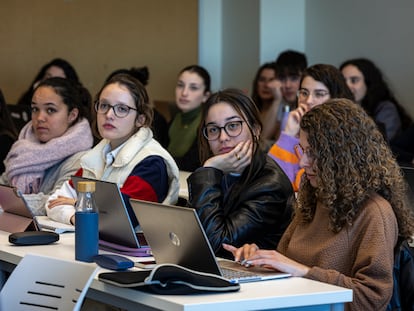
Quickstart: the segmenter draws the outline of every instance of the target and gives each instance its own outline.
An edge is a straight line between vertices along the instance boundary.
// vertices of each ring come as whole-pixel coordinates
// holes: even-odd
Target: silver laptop
[[[132,248],[138,248],[148,245],[141,231],[134,228],[128,213],[128,211],[122,196],[119,186],[115,183],[99,180],[76,176],[72,176],[72,179],[75,189],[78,181],[94,181],[96,185],[95,194],[95,200],[98,208],[99,216],[99,238],[104,241]]]
[[[219,275],[230,280],[231,282],[238,283],[265,280],[288,277],[291,275],[270,269],[255,267],[247,268],[233,261],[216,258],[195,210],[194,209],[144,201],[131,199],[130,202],[151,249],[157,264],[168,263],[177,264],[198,271]]]
[[[2,210],[0,213],[0,230],[12,233],[17,232],[28,231],[32,231],[37,229],[36,223],[33,220],[33,216],[30,211],[21,193],[17,188],[10,186],[4,185],[0,185],[0,206]]]

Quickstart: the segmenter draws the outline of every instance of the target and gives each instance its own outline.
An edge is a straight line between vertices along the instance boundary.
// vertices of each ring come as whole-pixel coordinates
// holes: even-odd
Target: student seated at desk
[[[22,94],[17,103],[19,105],[31,105],[31,101],[33,96],[34,90],[39,83],[44,80],[50,78],[54,77],[58,77],[65,78],[72,81],[76,83],[80,83],[78,75],[75,69],[69,62],[64,59],[60,58],[55,58],[50,61],[42,66],[30,85],[26,91]]]
[[[41,81],[35,89],[31,103],[32,114],[31,119],[20,132],[17,140],[13,145],[5,160],[5,171],[0,178],[0,183],[13,186],[21,191],[34,215],[45,215],[45,203],[49,194],[59,187],[77,171],[81,154],[92,147],[93,141],[91,127],[85,116],[85,102],[86,98],[82,96],[83,90],[78,85],[67,79],[55,77]]]
[[[238,89],[227,89],[216,93],[209,97],[203,107],[198,137],[200,144],[200,156],[203,166],[192,173],[187,180],[189,192],[189,206],[196,209],[207,236],[216,255],[229,257],[229,253],[222,250],[222,243],[230,243],[238,246],[255,241],[264,248],[275,247],[291,219],[291,207],[289,203],[293,195],[293,190],[287,177],[278,165],[263,152],[259,145],[261,130],[262,126],[259,112],[252,99]]]
[[[165,149],[168,144],[168,124],[166,120],[163,115],[154,108],[153,111],[153,120],[151,126],[152,131],[153,130],[154,137]],[[129,69],[122,68],[114,71],[110,73],[106,80],[108,80],[116,74],[121,74],[119,73],[127,74],[131,75],[137,79],[146,87],[148,83],[149,77],[149,70],[147,66],[142,67],[132,67]]]
[[[15,126],[7,106],[6,101],[0,88],[0,139],[1,143],[0,148],[0,174],[2,174],[5,169],[4,162],[3,162],[7,155],[12,145],[16,141],[18,133]]]
[[[198,158],[198,149],[197,130],[200,124],[201,108],[210,94],[210,73],[204,68],[197,65],[190,65],[181,70],[178,77],[175,92],[176,104],[178,111],[173,118],[169,126],[168,135],[169,139],[168,150],[171,154],[176,162],[180,170],[189,171],[193,171],[201,165]]]
[[[285,127],[278,139],[269,150],[268,155],[278,163],[290,179],[295,191],[297,191],[303,171],[299,166],[299,160],[295,152],[294,147],[298,142],[299,126],[301,119],[306,112],[321,104],[331,98],[342,98],[353,99],[353,95],[348,87],[342,74],[336,67],[326,64],[317,64],[308,68],[303,72],[298,93],[298,107],[289,113],[286,122]]]
[[[348,60],[341,64],[340,69],[344,76],[349,87],[353,93],[357,103],[361,105],[374,120],[382,131],[388,142],[392,142],[394,138],[409,126],[413,121],[402,105],[398,102],[382,73],[375,63],[368,59],[364,58],[357,58]]]
[[[303,116],[300,125],[299,143],[297,147],[301,167],[305,170],[299,190],[295,206],[295,217],[280,241],[277,250],[265,250],[255,244],[245,245],[238,249],[227,244],[223,247],[232,252],[236,261],[243,261],[248,265],[265,265],[290,274],[353,289],[353,302],[347,305],[347,310],[385,310],[393,292],[393,273],[394,251],[398,238],[410,238],[414,233],[414,220],[407,206],[405,194],[405,184],[399,167],[382,135],[374,122],[361,107],[346,99],[334,99],[314,108]]]
[[[127,74],[119,74],[114,76],[105,83],[97,95],[95,105],[98,132],[102,138],[101,142],[82,157],[80,163],[81,167],[75,175],[112,182],[119,185],[134,225],[138,224],[135,216],[130,207],[129,198],[174,204],[177,200],[179,191],[178,168],[170,154],[154,139],[150,128],[153,113],[145,87],[135,78]],[[71,182],[67,181],[49,197],[46,207],[47,214],[50,218],[63,223],[74,223],[76,192]]]

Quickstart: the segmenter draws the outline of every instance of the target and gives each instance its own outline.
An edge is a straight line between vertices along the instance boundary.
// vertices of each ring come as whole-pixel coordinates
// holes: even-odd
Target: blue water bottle
[[[85,181],[81,181],[77,183],[78,199],[75,206],[76,210],[75,215],[75,259],[80,261],[91,262],[93,261],[93,257],[98,254],[99,239],[98,216],[98,210],[94,198],[95,186],[95,182]]]

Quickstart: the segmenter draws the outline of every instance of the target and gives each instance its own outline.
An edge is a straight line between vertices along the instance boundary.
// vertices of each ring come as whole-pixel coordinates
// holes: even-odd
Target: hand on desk
[[[51,209],[57,206],[64,205],[72,205],[74,206],[76,202],[76,200],[72,198],[69,197],[59,196],[57,198],[49,201],[48,209],[49,208]]]
[[[73,198],[61,196],[56,197],[58,198],[49,201],[48,208],[51,209],[57,206],[64,205],[73,205],[73,207],[76,203],[76,200]],[[75,219],[74,214],[70,219],[70,224],[75,225]]]
[[[223,248],[228,251],[232,253],[235,261],[239,262],[247,267],[252,266],[263,266],[268,268],[272,268],[279,271],[289,273],[293,276],[300,277],[305,276],[308,272],[310,268],[291,259],[281,254],[275,250],[262,250],[255,244],[246,244],[239,248],[227,244],[223,244]]]

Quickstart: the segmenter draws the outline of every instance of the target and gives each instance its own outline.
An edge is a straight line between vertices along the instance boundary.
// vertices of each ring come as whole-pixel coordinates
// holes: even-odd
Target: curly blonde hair
[[[317,200],[329,209],[331,230],[338,233],[346,224],[352,224],[359,211],[371,197],[375,193],[379,194],[391,204],[397,219],[399,230],[399,235],[405,238],[411,237],[414,232],[414,218],[407,204],[407,186],[403,178],[401,170],[385,140],[374,122],[361,107],[348,99],[341,98],[339,99],[332,99],[306,113],[300,123],[301,131],[306,132],[314,161],[314,169],[317,173],[317,188],[312,187],[310,183],[306,178],[302,179],[297,202],[297,212],[301,213],[302,217],[305,222],[311,221],[314,214]]]

